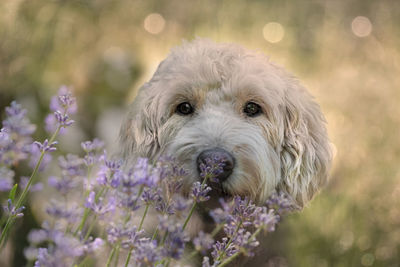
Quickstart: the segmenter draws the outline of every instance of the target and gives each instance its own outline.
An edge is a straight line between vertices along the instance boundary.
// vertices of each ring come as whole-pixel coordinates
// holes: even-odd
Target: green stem
[[[106,264],[106,267],[109,267],[114,256],[115,252],[115,247],[113,247],[113,249],[111,251]]]
[[[149,208],[149,204],[146,204],[145,210],[140,223],[139,226],[138,230],[139,232],[142,228],[144,220],[147,214]]]
[[[19,197],[15,206],[16,210],[20,208],[23,204],[24,203],[30,188],[38,171],[42,161],[46,152],[46,151],[43,150],[38,160],[25,188]],[[0,252],[3,246],[2,245],[8,234],[10,228],[12,224],[15,219],[15,216],[9,216],[1,234],[0,241]],[[62,126],[58,126],[56,130],[53,134],[50,139],[49,144],[52,144],[57,136]]]
[[[234,234],[232,236],[229,240],[226,246],[225,247],[225,248],[222,252],[217,259],[217,261],[222,260],[225,255],[225,252],[228,247],[229,249],[229,247],[232,242],[233,238],[237,233],[242,225],[243,221],[242,219],[241,219],[235,230]],[[250,200],[249,198],[246,204],[246,206],[248,206],[250,202]]]
[[[193,202],[195,203],[193,204],[189,213],[182,227],[182,231],[185,230],[186,227],[195,209],[197,202]]]
[[[167,231],[164,236],[160,244],[160,246],[163,246],[168,236],[168,233],[170,232]]]
[[[184,231],[190,219],[193,214],[194,211],[197,204],[197,202],[195,201],[192,206],[190,211],[182,227],[182,231]],[[209,177],[210,176],[206,175],[201,185],[201,187],[205,184]]]
[[[39,160],[36,165],[33,172],[32,173],[30,178],[29,179],[27,184],[19,198],[16,205],[15,206],[16,209],[20,208],[24,202],[29,190],[31,185],[33,182],[35,176],[40,166],[46,152],[46,151],[43,150],[41,153]],[[56,130],[50,139],[48,143],[51,145],[54,141],[58,134],[61,128],[61,126],[58,126]]]
[[[85,208],[83,216],[79,225],[77,229],[75,230],[74,235],[75,236],[76,236],[78,232],[82,231],[85,224],[89,215],[90,215],[91,211],[91,209],[89,208]],[[96,194],[95,199],[96,203],[103,194],[106,188],[104,187]]]
[[[216,228],[212,231],[210,235],[213,237],[223,228],[223,224],[218,224]]]
[[[126,261],[124,266],[127,267],[128,267],[128,266],[131,256],[133,248],[130,248]]]
[[[86,241],[89,237],[93,228],[96,223],[97,217],[97,215],[95,215],[91,224],[90,225],[84,238],[84,241]]]
[[[81,267],[88,266],[86,265],[87,263],[90,259],[90,258],[88,255],[86,256],[85,257],[79,264],[78,267]]]
[[[0,251],[1,251],[5,244],[3,244],[4,241],[8,235],[8,232],[11,226],[14,221],[14,218],[10,216],[11,217],[8,217],[6,224],[2,232],[0,240]]]
[[[231,262],[241,254],[241,251],[240,251],[238,252],[237,252],[217,266],[217,267],[221,267],[225,266]]]
[[[149,206],[151,204],[146,204],[145,210],[140,223],[138,229],[139,232],[141,230],[146,216],[148,212]],[[125,262],[125,267],[127,267],[129,263],[131,256],[133,248],[129,248],[131,249],[129,250],[127,258]],[[143,190],[143,185],[139,191],[139,196],[140,196]]]
[[[114,266],[117,267],[118,267],[119,257],[120,249],[120,245],[119,243],[116,247],[116,249],[115,262]]]
[[[157,227],[153,234],[151,241],[153,241],[156,237],[158,233],[158,227]]]

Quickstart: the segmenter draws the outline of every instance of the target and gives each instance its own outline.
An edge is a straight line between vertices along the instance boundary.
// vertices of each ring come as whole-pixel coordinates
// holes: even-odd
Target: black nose
[[[211,163],[215,163],[215,160],[216,161],[222,165],[222,170],[215,175],[214,178],[218,179],[220,183],[221,182],[225,181],[232,173],[235,165],[235,161],[233,156],[227,151],[223,149],[219,148],[212,148],[214,149],[209,149],[202,152],[200,154],[197,159],[197,164],[199,172],[201,172],[201,170],[200,165],[203,164],[208,165]]]

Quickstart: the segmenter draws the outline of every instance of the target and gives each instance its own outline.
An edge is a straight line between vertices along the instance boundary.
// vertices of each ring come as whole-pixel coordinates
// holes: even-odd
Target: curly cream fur
[[[307,91],[295,78],[260,54],[233,44],[218,44],[208,40],[196,39],[172,50],[171,54],[161,63],[150,81],[142,86],[121,128],[120,141],[123,156],[129,164],[139,157],[146,157],[155,160],[162,154],[170,154],[178,159],[189,172],[188,186],[198,178],[196,158],[205,149],[219,147],[229,151],[236,159],[236,166],[230,178],[222,184],[224,189],[232,194],[247,195],[259,202],[263,201],[275,190],[281,190],[290,194],[300,207],[305,205],[326,181],[332,156],[325,126],[325,120],[318,105]],[[243,107],[247,101],[254,101],[262,107],[263,115],[252,118],[246,117],[243,113]],[[175,113],[176,105],[186,101],[195,106],[196,113],[187,117]]]

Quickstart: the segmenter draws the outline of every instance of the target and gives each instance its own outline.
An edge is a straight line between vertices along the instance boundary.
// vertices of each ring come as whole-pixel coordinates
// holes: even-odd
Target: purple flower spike
[[[31,136],[35,130],[36,126],[30,123],[29,119],[26,117],[27,111],[20,107],[22,106],[13,101],[9,107],[6,107],[6,117],[2,122],[2,126],[3,126],[0,130],[0,164],[8,167],[12,165],[16,165],[20,161],[28,158],[29,154],[29,148],[32,143],[32,139]]]
[[[96,213],[101,216],[111,212],[114,212],[116,208],[116,199],[112,197],[108,199],[108,203],[103,203],[101,202],[105,202],[103,198],[99,198],[98,203],[96,203],[95,197],[96,195],[94,191],[92,191],[87,198],[85,203],[85,207],[91,209]]]
[[[202,202],[209,200],[210,196],[207,196],[207,194],[211,191],[211,187],[208,187],[207,184],[203,184],[203,185],[199,182],[195,182],[193,185],[191,195],[193,198],[197,203]]]
[[[224,171],[225,161],[224,159],[219,157],[220,156],[216,156],[213,158],[206,158],[204,162],[199,165],[200,173],[200,177],[204,178],[207,177],[213,182],[218,182],[218,180],[216,177]]]
[[[275,231],[275,228],[280,219],[280,216],[275,213],[274,210],[270,209],[269,210],[265,207],[263,207],[258,210],[257,215],[253,223],[255,227],[260,228],[262,228],[269,232],[271,232]]]
[[[14,171],[11,170],[4,166],[2,167],[0,167],[0,191],[9,191],[13,186],[13,178],[15,174]]]
[[[67,114],[72,114],[76,113],[77,109],[76,99],[72,95],[70,88],[66,86],[61,86],[58,92],[58,96],[56,96],[52,97],[50,104],[50,109],[53,111],[60,111],[64,110]]]
[[[144,230],[137,231],[137,229],[136,227],[132,227],[132,229],[128,230],[125,232],[125,236],[128,238],[121,242],[121,246],[124,248],[134,248],[138,246],[141,239],[144,233]]]
[[[60,125],[60,126],[65,127],[72,125],[74,121],[69,119],[69,118],[68,114],[63,114],[59,111],[55,111],[54,114],[55,117],[57,121]]]
[[[104,142],[96,138],[92,141],[86,141],[81,143],[81,146],[84,151],[88,153],[91,152],[102,149],[104,146]]]
[[[138,263],[143,263],[148,266],[154,266],[154,263],[161,259],[161,256],[159,251],[157,248],[157,244],[156,240],[150,240],[150,238],[141,238],[138,242],[138,244],[136,248],[133,252],[132,258]]]
[[[41,143],[37,141],[34,142],[35,146],[36,144],[37,146],[41,152],[51,152],[56,151],[55,145],[59,143],[56,141],[49,144],[49,141],[47,139],[42,143]]]
[[[92,253],[98,250],[103,246],[105,242],[100,238],[95,238],[92,242],[88,243],[84,246],[84,248],[88,253]]]
[[[266,202],[266,206],[270,209],[274,209],[279,215],[283,215],[300,208],[298,207],[297,207],[294,200],[292,199],[286,194],[282,192],[278,193],[274,192],[268,199]]]
[[[15,217],[22,217],[23,215],[22,211],[26,208],[23,206],[19,207],[21,208],[16,208],[12,202],[12,200],[10,199],[8,199],[7,204],[7,206],[4,206],[4,208],[5,212],[10,214],[10,216]]]
[[[235,246],[234,243],[230,243],[228,246],[228,238],[224,237],[223,239],[222,237],[222,242],[218,241],[213,245],[213,250],[211,253],[211,254],[215,262],[222,253],[223,253],[227,256],[225,257],[229,257],[238,252],[238,250]]]
[[[201,251],[204,255],[205,253],[205,252],[211,248],[214,243],[214,240],[210,234],[207,234],[202,231],[200,231],[198,236],[192,240],[196,250]]]

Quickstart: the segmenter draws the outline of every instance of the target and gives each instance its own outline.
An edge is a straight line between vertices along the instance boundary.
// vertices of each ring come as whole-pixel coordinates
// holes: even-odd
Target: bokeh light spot
[[[165,26],[165,20],[160,14],[156,13],[152,13],[147,16],[144,21],[144,29],[148,32],[152,34],[158,34],[162,32]]]
[[[364,266],[372,266],[375,260],[375,258],[373,254],[369,253],[365,254],[361,257],[361,264]]]
[[[265,40],[271,43],[275,43],[280,42],[283,38],[285,33],[284,28],[280,23],[274,22],[269,22],[271,23],[267,23],[263,28],[263,35]]]
[[[353,34],[357,36],[358,37],[365,37],[369,36],[372,30],[372,26],[371,22],[367,17],[361,16],[357,16],[357,17],[353,19],[351,26]]]

